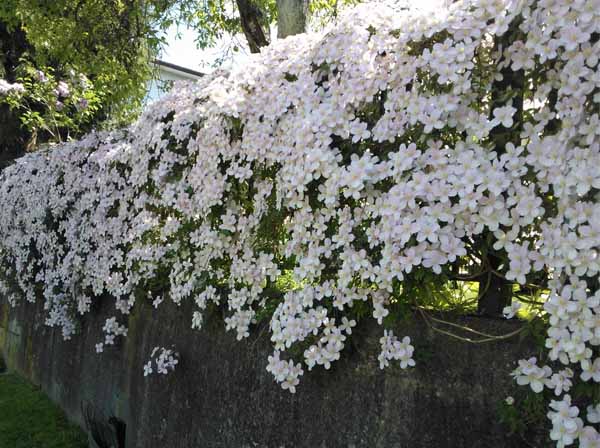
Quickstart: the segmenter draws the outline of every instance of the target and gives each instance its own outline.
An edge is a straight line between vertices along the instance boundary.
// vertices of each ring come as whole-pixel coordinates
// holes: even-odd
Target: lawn
[[[8,374],[0,374],[0,448],[84,448],[88,447],[86,435],[76,426],[68,422],[65,416],[58,407],[56,407],[40,389],[14,375]]]

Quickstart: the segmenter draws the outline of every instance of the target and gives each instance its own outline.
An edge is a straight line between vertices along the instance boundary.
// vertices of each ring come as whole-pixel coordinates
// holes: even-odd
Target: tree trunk
[[[284,38],[288,36],[294,35],[306,32],[309,2],[308,0],[277,0],[278,20],[278,38]]]
[[[503,308],[511,304],[512,294],[512,284],[503,278],[490,271],[488,273],[479,278],[479,287],[478,314],[488,316],[498,316],[502,315]],[[502,262],[502,260],[491,253],[488,257],[489,268],[497,272]]]
[[[511,104],[516,110],[513,119],[515,124],[512,128],[507,129],[500,125],[491,130],[489,139],[493,142],[495,151],[499,156],[505,152],[506,143],[512,143],[517,147],[520,143],[520,135],[522,128],[524,75],[524,70],[513,71],[508,65],[499,70],[503,79],[494,81],[492,88],[492,93],[490,111],[490,119],[495,108]],[[502,309],[511,304],[512,296],[512,283],[490,271],[479,278],[479,291],[478,312],[483,315],[490,315],[497,316],[502,315]],[[494,239],[488,230],[482,236],[484,241],[488,241],[487,254],[487,267],[498,273],[503,261],[493,249]],[[515,39],[514,33],[519,33],[519,22],[513,22],[505,34],[495,39],[494,52],[500,49],[506,49]],[[505,94],[510,90],[518,93],[506,101]]]
[[[247,40],[251,52],[256,53],[260,52],[260,48],[269,44],[268,24],[265,24],[264,15],[258,6],[254,4],[251,0],[236,0],[240,16],[241,26]]]

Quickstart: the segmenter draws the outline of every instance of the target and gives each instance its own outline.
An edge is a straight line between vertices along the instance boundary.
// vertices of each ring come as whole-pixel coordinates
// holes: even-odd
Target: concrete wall
[[[107,415],[114,414],[127,424],[127,447],[159,448],[214,447],[399,447],[416,448],[448,447],[520,447],[522,442],[509,438],[498,420],[498,405],[515,387],[508,374],[515,367],[515,360],[531,353],[530,345],[517,339],[481,345],[465,344],[431,332],[421,320],[397,325],[397,335],[410,334],[415,342],[417,366],[407,372],[396,368],[380,371],[376,359],[381,328],[371,327],[360,330],[354,347],[329,371],[318,369],[305,374],[295,396],[279,388],[265,368],[270,350],[267,331],[238,343],[232,333],[225,333],[218,316],[212,317],[204,331],[190,330],[190,305],[177,306],[165,302],[157,311],[148,305],[136,306],[129,322],[129,337],[116,347],[107,349],[102,355],[95,354],[94,345],[102,339],[101,328],[112,307],[107,302],[96,304],[93,313],[83,318],[79,336],[70,341],[63,341],[59,332],[44,326],[41,305],[24,304],[12,309],[0,299],[0,347],[9,369],[17,371],[39,385],[73,420],[82,424],[82,403],[90,402]],[[143,378],[143,367],[154,345],[168,346],[173,343],[182,359],[173,374]],[[515,323],[472,318],[464,321],[475,327],[500,334],[515,329]]]

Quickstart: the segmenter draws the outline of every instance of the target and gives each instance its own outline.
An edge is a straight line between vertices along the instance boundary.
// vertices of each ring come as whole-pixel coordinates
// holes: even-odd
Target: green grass
[[[0,448],[84,448],[88,447],[86,435],[76,426],[68,422],[64,414],[36,387],[14,375],[8,374],[0,374]]]

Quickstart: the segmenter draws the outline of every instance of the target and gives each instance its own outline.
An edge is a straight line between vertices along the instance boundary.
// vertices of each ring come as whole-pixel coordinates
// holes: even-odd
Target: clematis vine
[[[0,174],[0,264],[4,273],[0,291],[12,302],[44,300],[48,325],[59,327],[66,338],[76,336],[78,314],[89,313],[94,300],[113,300],[116,314],[105,326],[106,337],[95,349],[100,352],[126,332],[121,323],[141,299],[159,308],[164,301],[195,303],[188,325],[199,329],[212,309],[225,314],[225,326],[241,341],[266,319],[273,349],[266,368],[283,388],[296,393],[305,370],[329,369],[342,355],[355,326],[368,317],[383,326],[379,364],[412,367],[419,340],[395,336],[389,322],[401,306],[421,307],[418,297],[409,297],[410,285],[425,277],[451,279],[464,274],[502,280],[511,290],[542,289],[540,313],[548,324],[545,358],[521,360],[513,375],[519,384],[550,395],[548,417],[556,446],[598,446],[597,408],[588,408],[588,425],[567,392],[579,382],[599,382],[600,310],[599,272],[600,220],[600,69],[600,0],[460,0],[435,13],[366,4],[345,12],[337,24],[320,33],[291,37],[270,45],[238,71],[217,72],[193,84],[178,84],[167,97],[149,107],[137,123],[124,130],[86,135],[82,140],[25,156]],[[178,359],[165,351],[161,363],[150,360],[143,373],[170,371]],[[507,303],[505,316],[513,317],[520,305]]]

